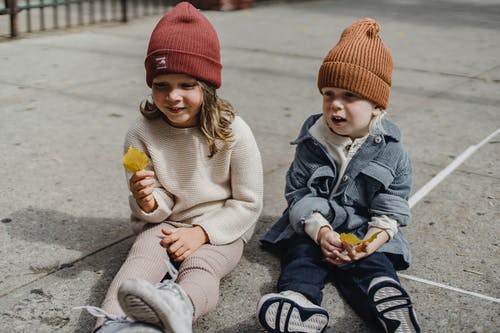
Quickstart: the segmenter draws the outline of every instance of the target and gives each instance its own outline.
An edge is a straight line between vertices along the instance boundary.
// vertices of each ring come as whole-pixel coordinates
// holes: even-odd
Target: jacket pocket
[[[328,198],[335,184],[335,177],[334,172],[331,167],[327,166],[322,166],[315,170],[309,179],[307,185],[312,194],[316,196]]]
[[[348,204],[358,205],[364,207],[369,208],[374,197],[378,192],[387,190],[394,179],[393,172],[385,166],[374,162],[369,162],[366,167],[363,168],[353,181],[349,183],[344,194],[345,203]]]

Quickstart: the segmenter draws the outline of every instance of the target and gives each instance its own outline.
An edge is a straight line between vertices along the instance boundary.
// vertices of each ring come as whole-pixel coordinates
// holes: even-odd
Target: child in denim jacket
[[[328,313],[321,305],[323,288],[327,279],[332,279],[341,294],[357,313],[376,325],[380,323],[386,332],[420,332],[411,300],[399,281],[396,270],[408,268],[410,263],[409,244],[399,229],[409,223],[410,217],[408,198],[411,190],[412,174],[411,162],[400,140],[400,132],[397,126],[383,118],[387,106],[392,78],[392,56],[379,36],[380,26],[375,20],[366,18],[354,22],[344,30],[338,43],[326,56],[319,71],[318,87],[323,97],[323,113],[309,117],[304,124],[298,137],[293,143],[297,146],[295,157],[287,173],[285,195],[288,205],[283,215],[262,238],[263,244],[278,250],[281,257],[281,273],[278,283],[278,293],[264,294],[258,305],[258,317],[262,326],[269,332],[324,332],[328,323]],[[353,247],[340,240],[340,233],[351,233],[364,240],[375,237],[372,242],[364,241],[360,247]]]

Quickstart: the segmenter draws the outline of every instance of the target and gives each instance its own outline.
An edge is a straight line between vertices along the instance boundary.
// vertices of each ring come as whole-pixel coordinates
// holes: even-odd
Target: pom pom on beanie
[[[186,74],[211,84],[217,88],[221,87],[221,74],[222,66],[220,62],[220,45],[215,29],[205,16],[188,2],[181,2],[164,15],[157,24],[150,37],[145,64],[147,85],[151,88],[154,77],[158,75],[175,73]]]
[[[378,106],[384,109],[388,107],[390,89],[392,82],[392,75],[393,63],[391,53],[379,35],[380,26],[374,19],[364,18],[353,23],[344,30],[337,44],[329,51],[320,68],[318,78],[318,88],[329,87],[335,87],[351,91],[373,102]]]

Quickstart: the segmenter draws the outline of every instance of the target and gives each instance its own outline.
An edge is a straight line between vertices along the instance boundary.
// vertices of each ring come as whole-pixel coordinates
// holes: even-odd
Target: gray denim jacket
[[[308,118],[304,124],[298,137],[292,144],[297,145],[295,157],[286,175],[285,197],[289,205],[281,217],[261,239],[264,245],[279,244],[297,234],[305,235],[304,222],[312,213],[319,212],[328,220],[335,231],[353,233],[362,239],[368,230],[368,223],[373,215],[386,215],[398,221],[400,227],[406,226],[410,220],[410,212],[408,198],[411,190],[412,176],[411,162],[400,140],[400,132],[397,126],[387,120],[383,120],[384,133],[372,133],[352,158],[335,193],[332,192],[338,173],[335,163],[324,147],[310,134],[309,129],[322,114],[318,114]],[[387,253],[397,269],[404,269],[409,266],[411,259],[409,244],[400,229],[392,239],[377,250]]]

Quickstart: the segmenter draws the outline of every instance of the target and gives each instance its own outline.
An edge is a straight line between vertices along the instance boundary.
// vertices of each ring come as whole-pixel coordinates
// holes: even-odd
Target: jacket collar
[[[394,141],[399,142],[401,138],[401,133],[398,127],[393,123],[388,120],[384,119],[382,121],[382,125],[384,132],[378,130],[375,132],[370,134],[370,137],[376,137],[382,135],[385,139],[385,141]],[[298,136],[295,140],[290,143],[294,144],[298,144],[308,139],[312,139],[312,136],[309,131],[309,130],[322,115],[323,114],[316,114],[309,117],[304,123]]]

